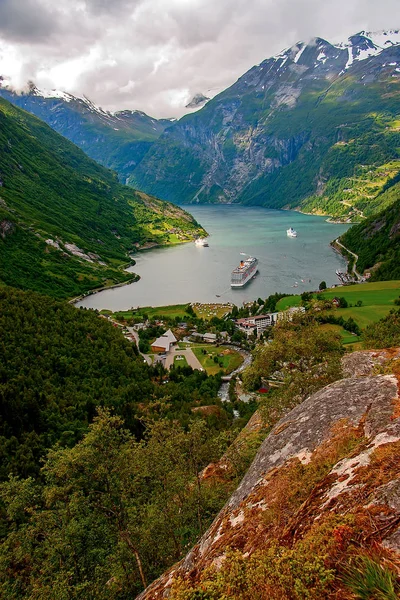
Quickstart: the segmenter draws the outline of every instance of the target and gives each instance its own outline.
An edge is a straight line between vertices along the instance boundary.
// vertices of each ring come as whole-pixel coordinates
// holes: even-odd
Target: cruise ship
[[[231,287],[242,287],[256,274],[258,265],[258,259],[254,257],[249,257],[245,260],[240,262],[239,266],[238,266],[232,271],[231,278]]]
[[[287,231],[287,236],[290,237],[297,237],[297,233],[291,226]]]

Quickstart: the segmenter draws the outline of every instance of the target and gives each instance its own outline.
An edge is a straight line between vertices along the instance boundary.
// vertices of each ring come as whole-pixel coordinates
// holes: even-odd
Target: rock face
[[[250,69],[229,88],[208,102],[200,111],[182,118],[163,133],[133,171],[130,182],[140,189],[176,203],[232,203],[257,204],[275,208],[298,206],[303,199],[315,195],[321,196],[327,185],[320,185],[335,176],[351,177],[356,164],[383,164],[388,156],[385,138],[373,140],[376,152],[373,156],[364,135],[386,131],[371,120],[367,129],[365,119],[371,119],[371,106],[379,113],[395,116],[397,108],[394,100],[400,89],[400,45],[384,44],[380,47],[363,32],[350,38],[346,44],[334,45],[318,37],[307,44],[300,43]],[[362,159],[349,147],[356,139],[358,153],[362,147]],[[396,44],[400,40],[393,33]]]
[[[202,93],[198,93],[193,96],[193,97],[190,102],[186,105],[186,108],[199,108],[203,106],[209,99],[209,97],[207,97],[203,94]]]
[[[360,538],[367,547],[367,540],[400,557],[400,463],[398,456],[400,445],[400,404],[399,399],[400,379],[391,370],[389,361],[400,358],[400,351],[380,352],[357,352],[344,358],[343,371],[353,375],[334,383],[314,394],[294,409],[278,423],[265,440],[249,470],[238,488],[200,541],[179,564],[173,567],[139,596],[140,600],[155,600],[169,597],[172,584],[179,578],[196,584],[207,567],[220,568],[226,557],[227,549],[239,550],[245,557],[249,557],[271,537],[277,536],[291,544],[307,535],[311,528],[333,514],[339,517],[353,513],[362,524]],[[286,519],[281,527],[268,524],[268,512],[274,504],[285,476],[293,468],[310,468],[327,455],[338,458],[307,493],[306,498]],[[374,369],[386,369],[388,374],[374,374]],[[290,485],[297,486],[293,478]]]

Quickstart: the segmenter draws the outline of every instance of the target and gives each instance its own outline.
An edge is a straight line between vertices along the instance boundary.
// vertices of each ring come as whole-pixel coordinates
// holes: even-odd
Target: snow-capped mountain
[[[352,187],[345,179],[355,173],[359,165],[386,165],[387,161],[399,159],[396,148],[400,147],[399,132],[395,125],[400,103],[400,30],[376,32],[359,32],[344,42],[332,43],[317,37],[307,43],[299,42],[253,67],[226,90],[207,102],[205,107],[168,128],[133,172],[131,180],[137,187],[162,198],[180,203],[199,202],[233,202],[264,205],[272,207],[298,206],[307,198],[323,196],[328,182],[337,177],[336,186]],[[324,211],[322,199],[318,210]]]
[[[148,150],[152,144],[173,121],[169,119],[154,119],[141,111],[133,110],[124,110],[113,113],[103,110],[86,97],[78,97],[64,91],[43,89],[29,82],[26,90],[18,93],[14,91],[5,77],[0,77],[0,96],[34,114],[84,150],[88,155],[104,165],[117,171],[123,182]]]
[[[251,68],[229,88],[216,94],[214,90],[206,93],[210,98],[202,109],[198,107],[205,97],[194,98],[195,114],[186,116],[183,120],[154,119],[139,111],[122,111],[111,113],[98,107],[87,98],[78,98],[64,91],[40,90],[33,85],[23,94],[16,94],[0,81],[0,95],[40,117],[102,164],[116,170],[122,181],[130,181],[136,186],[168,200],[181,202],[206,201],[265,203],[276,206],[286,205],[323,189],[326,175],[315,170],[336,140],[346,139],[351,129],[357,138],[358,127],[363,128],[373,112],[399,110],[398,86],[400,82],[400,30],[393,30],[372,32],[361,31],[342,41],[329,42],[317,37],[307,42],[299,42]],[[290,190],[289,199],[283,192],[289,167],[307,152],[311,155],[319,152],[302,183]],[[293,181],[305,173],[298,171]],[[329,102],[329,110],[322,116]]]
[[[304,64],[304,58],[301,60],[302,55],[306,49],[314,48],[319,51],[314,57],[316,66],[320,63],[325,64],[329,59],[343,61],[347,54],[347,60],[345,64],[345,69],[349,68],[354,62],[360,61],[377,55],[386,49],[395,46],[400,45],[400,30],[391,30],[371,32],[362,31],[350,37],[344,42],[332,44],[321,38],[314,38],[308,42],[299,42],[290,48],[284,50],[273,58],[276,60],[285,59],[290,59],[297,64]],[[335,53],[335,48],[339,51]]]

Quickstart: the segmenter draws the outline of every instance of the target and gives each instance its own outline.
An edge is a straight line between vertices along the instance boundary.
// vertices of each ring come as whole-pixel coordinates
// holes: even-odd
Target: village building
[[[151,350],[154,352],[169,352],[172,346],[178,342],[171,330],[170,329],[154,341],[151,345]]]
[[[216,334],[210,333],[205,333],[203,336],[203,341],[209,343],[214,343],[217,341],[217,337]]]
[[[278,312],[268,313],[261,315],[250,316],[246,318],[239,319],[235,322],[241,330],[246,332],[249,336],[255,329],[258,336],[260,334],[268,327],[274,326],[278,319]]]
[[[193,332],[191,335],[191,339],[195,340],[196,341],[202,341],[208,343],[216,343],[217,339],[217,335],[212,333],[208,333],[202,334],[197,332]]]

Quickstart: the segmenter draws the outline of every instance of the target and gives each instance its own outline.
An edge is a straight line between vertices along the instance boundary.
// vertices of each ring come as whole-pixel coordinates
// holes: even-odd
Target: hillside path
[[[344,246],[339,240],[339,238],[337,238],[335,242],[350,254],[355,257],[355,261],[353,265],[352,271],[357,278],[357,279],[361,279],[361,275],[356,271],[356,267],[358,259],[359,258],[357,254],[354,253]]]

